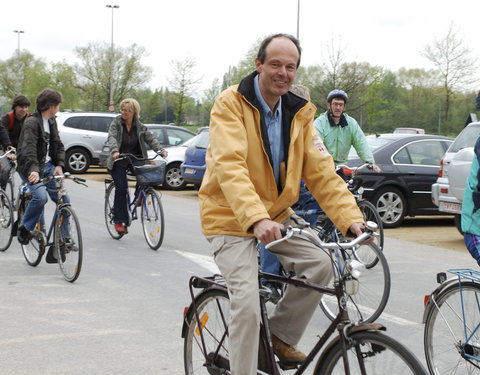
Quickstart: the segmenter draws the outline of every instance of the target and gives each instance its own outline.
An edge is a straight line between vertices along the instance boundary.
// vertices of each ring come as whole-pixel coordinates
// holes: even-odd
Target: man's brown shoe
[[[306,359],[306,355],[294,347],[289,345],[285,343],[280,339],[274,335],[272,335],[272,339],[273,349],[275,354],[279,358],[281,362],[288,364],[295,364],[302,363]]]

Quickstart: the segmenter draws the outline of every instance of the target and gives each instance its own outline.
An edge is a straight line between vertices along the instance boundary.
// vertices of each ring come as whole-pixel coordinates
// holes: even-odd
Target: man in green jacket
[[[212,254],[229,287],[231,317],[228,340],[231,375],[251,375],[257,373],[260,315],[258,277],[257,239],[265,245],[282,237],[281,230],[284,226],[307,227],[307,223],[289,208],[298,200],[301,178],[306,181],[312,193],[338,228],[345,233],[349,231],[358,236],[364,230],[363,217],[343,180],[335,174],[333,160],[329,154],[319,152],[313,143],[312,126],[315,108],[310,102],[289,92],[299,66],[301,51],[298,40],[291,35],[277,34],[267,38],[261,43],[256,60],[256,71],[247,76],[237,85],[229,88],[219,95],[211,111],[210,142],[206,156],[207,169],[199,193],[202,230],[211,244]],[[288,288],[269,318],[275,354],[284,362],[295,363],[303,362],[306,356],[294,347],[300,339],[320,300],[320,294],[301,288]],[[326,285],[331,278],[332,272],[329,256],[307,241],[297,238],[291,238],[272,247],[271,251],[278,255],[285,269],[295,272],[297,278],[305,278],[312,282]]]
[[[375,163],[374,158],[363,132],[355,119],[345,113],[348,96],[344,91],[335,89],[330,92],[327,97],[327,111],[319,116],[314,122],[314,126],[328,151],[332,156],[336,164],[346,164],[348,160],[348,154],[352,145],[361,159],[368,163],[372,164],[374,171],[379,172],[380,168]]]

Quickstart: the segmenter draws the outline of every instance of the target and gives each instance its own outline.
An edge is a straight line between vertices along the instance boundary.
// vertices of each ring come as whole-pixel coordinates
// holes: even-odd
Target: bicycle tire
[[[375,222],[378,226],[377,232],[378,236],[374,237],[374,241],[381,251],[383,251],[384,243],[384,233],[383,224],[380,216],[374,205],[371,202],[364,200],[357,202],[357,204],[363,215],[365,221],[371,221]],[[362,252],[360,247],[357,252],[357,259],[363,263],[368,268],[374,267],[377,263],[377,259],[362,258]]]
[[[141,207],[141,218],[143,233],[147,243],[152,250],[157,250],[162,244],[164,236],[165,226],[163,208],[159,194],[152,188],[148,188],[143,195],[143,201]]]
[[[15,207],[15,196],[14,183],[12,180],[14,177],[13,173],[12,175],[11,173],[10,177],[7,182],[6,186],[5,191],[9,197],[12,207]]]
[[[81,271],[83,258],[83,244],[80,226],[78,219],[73,209],[70,205],[65,205],[60,207],[55,221],[54,234],[54,243],[56,255],[60,269],[65,279],[66,280],[72,283],[79,277]]]
[[[27,262],[30,266],[35,267],[40,263],[44,253],[45,253],[45,237],[41,230],[41,225],[38,221],[35,228],[32,232],[32,237],[26,245],[22,244],[21,246],[23,254]]]
[[[364,331],[351,334],[346,342],[350,374],[354,375],[359,374],[387,374],[392,372],[404,375],[412,374],[419,375],[427,374],[424,368],[417,358],[406,348],[399,342],[379,331]],[[342,343],[339,339],[317,362],[313,375],[328,375],[345,374]],[[360,366],[365,365],[365,372],[361,371]]]
[[[115,229],[114,217],[113,210],[115,191],[115,186],[112,181],[107,187],[105,193],[104,214],[106,227],[108,232],[113,239],[120,239],[123,235],[119,234]]]
[[[460,285],[456,283],[449,285],[436,296],[436,303],[428,312],[425,320],[424,339],[424,347],[427,365],[431,374],[453,373],[458,374],[471,374],[478,371],[479,361],[473,360],[474,365],[464,357],[465,353],[470,353],[474,352],[476,357],[480,357],[478,344],[480,340],[480,332],[475,331],[480,321],[480,284],[470,281],[461,281],[462,293],[460,295]],[[465,332],[472,339],[467,343],[465,339]],[[465,325],[463,319],[462,308],[465,315]],[[475,345],[469,344],[474,341]]]
[[[184,338],[184,365],[186,375],[205,375],[215,373],[221,374],[223,370],[230,371],[229,356],[228,335],[226,331],[230,320],[230,300],[226,289],[209,288],[202,291],[196,298],[196,305],[198,314],[204,335],[205,344],[207,353],[203,352],[199,330],[196,317],[193,310],[190,310],[186,316],[187,331]],[[258,368],[263,370],[265,373],[268,368],[266,340],[261,333],[260,338]],[[222,342],[222,346],[219,350],[219,345],[225,334],[226,336]],[[215,360],[213,356],[218,351],[218,356]]]
[[[14,220],[13,207],[8,195],[4,190],[0,190],[0,251],[2,252],[7,250],[10,246],[12,241],[13,235],[13,224]]]
[[[388,301],[391,287],[391,278],[388,264],[383,252],[380,251],[375,243],[373,243],[367,246],[378,260],[378,264],[372,268],[366,268],[358,279],[359,283],[359,289],[357,294],[353,295],[345,295],[347,299],[347,310],[352,321],[360,321],[366,323],[374,322],[382,313]],[[336,298],[332,296],[323,295],[319,305],[322,310],[331,321],[338,315],[338,303]],[[356,257],[350,254],[351,250],[338,250],[341,251],[346,251],[346,257]],[[335,257],[340,263],[340,268],[344,268],[343,257],[339,259]],[[334,280],[330,280],[330,287],[333,287]],[[334,272],[338,272],[338,268],[334,268]]]

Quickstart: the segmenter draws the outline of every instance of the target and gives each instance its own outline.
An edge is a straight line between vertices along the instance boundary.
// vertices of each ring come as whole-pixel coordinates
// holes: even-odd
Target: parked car
[[[399,127],[401,128],[397,128],[392,132],[396,134],[398,133],[403,134],[425,134],[425,130],[421,128]]]
[[[109,126],[112,121],[118,114],[114,113],[78,112],[63,112],[58,114],[56,119],[61,140],[64,144],[66,153],[65,167],[68,172],[77,174],[86,172],[91,165],[95,165],[99,163],[99,155],[106,140]]]
[[[195,133],[180,127],[172,125],[146,124],[149,129],[154,133],[159,141],[167,150],[169,155],[166,159],[167,162],[163,186],[171,190],[181,190],[187,185],[180,173],[180,166],[184,159],[186,149],[190,141],[196,137]],[[105,167],[109,152],[109,146],[105,143],[102,151],[100,155],[100,165]],[[153,157],[155,153],[153,150],[148,150],[148,157]]]
[[[454,214],[456,227],[461,233],[461,204],[463,200],[464,188],[474,155],[474,146],[476,141],[480,134],[480,122],[472,122],[465,127],[458,135],[443,157],[440,162],[440,167],[437,181],[432,186],[431,197],[434,204],[439,207],[439,211],[448,214]]]
[[[206,152],[209,142],[209,132],[208,128],[200,132],[195,141],[192,141],[185,151],[185,159],[180,168],[182,177],[186,182],[194,185],[197,190],[201,185],[206,168],[206,163],[205,158]]]
[[[376,163],[383,170],[377,173],[364,168],[359,171],[364,189],[363,197],[373,203],[379,212],[384,227],[388,228],[400,226],[406,216],[427,215],[434,215],[439,214],[437,207],[433,205],[430,197],[432,184],[437,180],[440,159],[452,142],[453,138],[431,135],[409,134],[382,134],[366,136],[372,150]],[[352,149],[348,164],[352,166],[358,166],[364,163]]]

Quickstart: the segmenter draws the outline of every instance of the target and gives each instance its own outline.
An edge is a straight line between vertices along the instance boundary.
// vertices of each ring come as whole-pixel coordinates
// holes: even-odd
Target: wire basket
[[[138,185],[158,185],[163,183],[164,179],[166,166],[166,162],[162,160],[156,162],[153,164],[149,164],[137,166],[134,166],[134,171]]]

